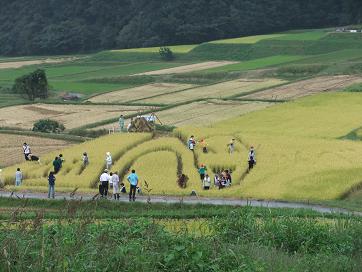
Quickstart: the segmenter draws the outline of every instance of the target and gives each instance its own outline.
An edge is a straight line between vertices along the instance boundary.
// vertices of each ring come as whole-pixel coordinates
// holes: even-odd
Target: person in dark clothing
[[[55,157],[54,162],[53,160],[54,174],[57,174],[60,170],[61,166],[60,161],[58,157]]]
[[[40,158],[39,157],[34,155],[30,153],[29,155],[28,153],[28,161],[36,161],[40,163]]]
[[[256,162],[256,158],[255,158],[256,156],[255,151],[253,145],[250,149],[248,156],[248,163],[249,167],[248,170],[250,171],[255,166]]]
[[[49,188],[48,193],[48,198],[52,197],[54,200],[55,196],[55,181],[56,179],[54,175],[54,172],[50,172],[48,179]]]

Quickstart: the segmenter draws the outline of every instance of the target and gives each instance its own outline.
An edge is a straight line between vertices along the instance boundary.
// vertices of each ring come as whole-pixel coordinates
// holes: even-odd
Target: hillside
[[[197,0],[189,1],[181,0],[162,2],[155,0],[131,0],[119,1],[85,0],[79,1],[75,0],[53,1],[22,0],[8,1],[2,0],[0,14],[0,55],[41,55],[80,53],[104,49],[144,47],[177,44],[190,44],[226,38],[275,32],[293,29],[308,28],[318,28],[330,26],[359,23],[361,19],[362,3],[357,0],[341,1],[331,0],[321,1],[283,0],[273,1],[266,5],[265,1],[230,0],[202,1]]]

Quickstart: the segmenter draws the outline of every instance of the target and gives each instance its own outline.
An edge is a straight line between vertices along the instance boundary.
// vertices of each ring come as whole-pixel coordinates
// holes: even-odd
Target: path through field
[[[330,214],[341,214],[358,216],[362,216],[362,212],[352,212],[345,209],[335,208],[319,205],[308,204],[296,202],[271,201],[263,200],[253,200],[231,199],[212,198],[190,197],[180,197],[158,196],[151,196],[150,199],[151,203],[174,204],[186,204],[193,205],[197,204],[221,206],[246,206],[266,208],[280,208],[303,209],[311,210],[316,212]],[[41,193],[19,192],[0,191],[0,197],[32,199],[47,199],[47,194]],[[84,194],[76,194],[74,195],[62,193],[57,193],[55,199],[60,200],[73,200],[88,201],[96,199],[94,195]],[[136,202],[147,203],[149,200],[147,196],[138,196]],[[119,199],[122,202],[128,202],[128,195],[125,195]],[[108,199],[111,201],[116,201],[111,198]]]
[[[135,74],[136,75],[155,75],[174,74],[187,73],[189,72],[205,70],[212,68],[220,67],[226,65],[238,63],[239,62],[227,61],[212,61],[208,62],[204,62],[195,64],[181,66],[172,68],[153,71],[143,73]]]
[[[14,68],[12,69],[20,68],[26,66],[44,64],[50,64],[61,63],[69,61],[73,61],[77,59],[78,58],[72,57],[68,58],[60,58],[35,60],[20,61],[6,62],[0,62],[0,69],[7,69]]]

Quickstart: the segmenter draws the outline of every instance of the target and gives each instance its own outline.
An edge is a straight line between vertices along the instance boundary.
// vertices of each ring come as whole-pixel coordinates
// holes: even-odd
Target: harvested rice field
[[[252,99],[271,100],[287,100],[294,99],[323,92],[339,90],[349,86],[353,84],[362,82],[362,78],[354,76],[343,75],[341,76],[329,76],[319,77],[311,79],[305,80],[275,88],[270,89],[244,96],[242,98]]]
[[[150,98],[158,95],[167,94],[188,89],[196,86],[189,84],[165,83],[152,83],[154,84],[149,84],[133,88],[116,91],[100,95],[94,96],[87,101],[94,103],[121,103]]]
[[[157,115],[162,123],[165,125],[175,126],[179,127],[187,125],[206,126],[210,125],[216,122],[239,116],[247,113],[263,109],[272,106],[274,103],[260,102],[249,102],[229,101],[212,100],[206,101],[192,103],[167,110],[158,112]],[[107,129],[118,128],[117,122],[112,124],[106,125],[94,128],[95,129]],[[131,120],[126,120],[127,124]]]
[[[273,78],[259,79],[244,79],[239,79],[216,84],[192,89],[176,93],[162,95],[155,97],[142,100],[140,102],[147,103],[172,104],[177,103],[188,101],[192,101],[197,99],[210,98],[223,98],[232,96],[245,94],[256,91],[262,89],[286,83],[287,82],[282,80]]]
[[[106,105],[102,106],[98,105],[72,105],[50,104],[34,104],[32,105],[24,105],[8,107],[0,109],[0,127],[14,127],[20,129],[31,129],[36,121],[40,119],[50,119],[58,121],[64,124],[66,129],[72,129],[100,121],[117,117],[121,114],[131,114],[150,109],[152,107],[136,106]]]
[[[24,161],[24,158],[22,148],[23,143],[25,142],[29,144],[34,155],[40,156],[47,153],[51,152],[55,150],[60,150],[72,145],[74,144],[66,141],[44,138],[29,136],[18,135],[8,134],[0,134],[0,167],[12,165]],[[15,174],[15,168],[14,171]]]
[[[238,62],[230,61],[211,61],[207,62],[204,62],[200,63],[181,66],[176,67],[172,68],[164,69],[153,71],[143,73],[135,74],[138,75],[157,75],[174,74],[178,74],[191,72],[205,70],[209,69],[237,63]]]

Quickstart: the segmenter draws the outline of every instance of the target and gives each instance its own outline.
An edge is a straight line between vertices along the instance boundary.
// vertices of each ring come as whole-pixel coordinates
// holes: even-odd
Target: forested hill
[[[259,34],[299,28],[313,28],[360,23],[362,14],[362,0],[204,0],[43,0],[0,0],[0,55],[60,54],[93,51],[102,49],[144,47],[171,44],[187,44],[245,35]]]

